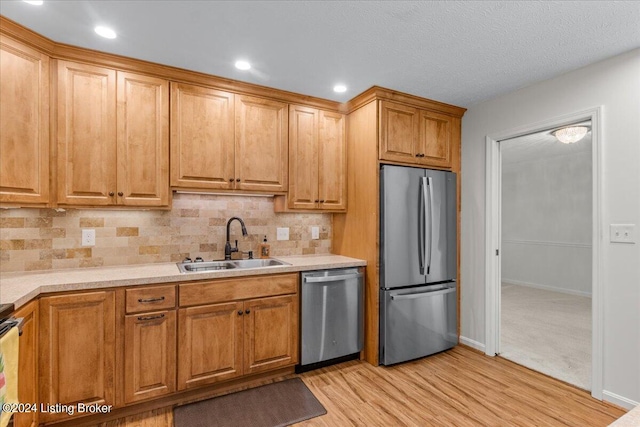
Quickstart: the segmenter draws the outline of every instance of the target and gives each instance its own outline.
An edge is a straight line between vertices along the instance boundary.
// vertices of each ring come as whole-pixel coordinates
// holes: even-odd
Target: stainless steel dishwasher
[[[301,306],[301,368],[302,372],[323,364],[320,362],[336,361],[349,356],[355,356],[363,349],[364,321],[363,312],[364,282],[362,269],[358,268],[321,270],[302,273]]]

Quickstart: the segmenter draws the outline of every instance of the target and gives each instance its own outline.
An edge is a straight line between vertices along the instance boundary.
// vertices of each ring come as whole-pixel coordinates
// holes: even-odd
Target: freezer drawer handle
[[[398,300],[396,301],[415,299],[426,297],[431,297],[451,293],[456,291],[456,287],[451,287],[453,288],[449,288],[441,290],[428,292],[410,294],[402,295],[392,295],[390,300]]]
[[[357,273],[355,274],[351,274],[331,276],[313,277],[305,277],[305,283],[315,283],[332,282],[351,279],[356,279],[361,277],[364,275],[361,273]]]

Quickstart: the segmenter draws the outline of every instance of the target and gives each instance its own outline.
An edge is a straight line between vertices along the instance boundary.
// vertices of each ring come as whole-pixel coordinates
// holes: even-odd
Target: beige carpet
[[[501,297],[501,329],[500,356],[519,364],[587,390],[591,390],[591,298],[503,283]]]

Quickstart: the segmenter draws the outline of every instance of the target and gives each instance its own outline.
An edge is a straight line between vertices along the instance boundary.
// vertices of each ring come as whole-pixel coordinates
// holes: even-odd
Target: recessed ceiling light
[[[239,60],[235,62],[235,66],[237,69],[244,70],[249,70],[251,67],[250,63],[246,61],[242,60]]]
[[[33,5],[41,5],[43,4],[43,0],[22,0],[26,3]]]
[[[345,85],[337,85],[333,87],[334,92],[341,93],[346,92],[347,88]]]
[[[93,30],[99,35],[106,38],[112,39],[116,38],[116,34],[115,31],[109,28],[102,26],[98,26]]]

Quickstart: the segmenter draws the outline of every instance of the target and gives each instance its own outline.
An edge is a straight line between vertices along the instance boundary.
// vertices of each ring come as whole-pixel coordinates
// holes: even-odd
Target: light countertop
[[[366,261],[338,255],[307,255],[303,256],[288,256],[275,258],[291,265],[256,268],[221,270],[189,273],[180,273],[175,263],[165,263],[73,269],[12,273],[0,273],[0,304],[14,304],[16,309],[41,294],[57,292],[164,283],[194,281],[198,280],[306,271],[324,269],[366,266]]]

